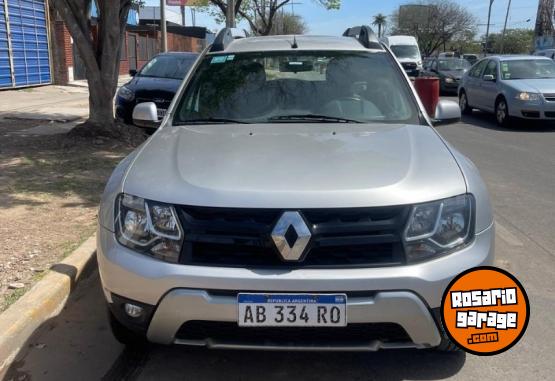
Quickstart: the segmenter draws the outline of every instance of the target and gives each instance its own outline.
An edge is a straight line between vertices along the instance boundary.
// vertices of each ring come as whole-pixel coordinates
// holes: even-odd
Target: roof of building
[[[225,49],[225,53],[234,52],[278,51],[291,50],[328,50],[368,51],[357,39],[350,37],[322,36],[298,35],[299,36],[287,35],[252,37],[236,39],[229,43]],[[293,49],[292,46],[296,40],[297,48]]]

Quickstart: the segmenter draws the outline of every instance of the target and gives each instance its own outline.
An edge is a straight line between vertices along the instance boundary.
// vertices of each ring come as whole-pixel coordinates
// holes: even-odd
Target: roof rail
[[[383,50],[383,46],[381,44],[373,31],[370,26],[365,25],[348,28],[344,33],[343,36],[356,38],[362,45],[368,49],[376,49]]]
[[[237,28],[223,28],[217,35],[210,49],[210,52],[215,52],[224,51],[230,43],[234,40],[248,37],[247,33],[245,30]]]

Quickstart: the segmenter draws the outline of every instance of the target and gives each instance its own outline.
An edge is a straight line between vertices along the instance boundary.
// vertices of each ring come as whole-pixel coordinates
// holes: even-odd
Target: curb
[[[60,312],[84,270],[94,257],[96,250],[96,234],[94,234],[62,261],[52,266],[46,275],[16,302],[0,315],[0,375],[6,371],[17,355],[35,331],[46,321]]]

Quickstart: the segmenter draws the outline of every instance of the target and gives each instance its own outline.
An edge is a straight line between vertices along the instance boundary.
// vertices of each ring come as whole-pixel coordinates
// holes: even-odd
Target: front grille
[[[375,208],[319,209],[308,209],[299,211],[306,220],[312,233],[311,241],[305,251],[304,260],[297,262],[284,262],[271,239],[271,231],[284,210],[274,209],[248,209],[193,207],[179,207],[179,213],[185,236],[180,262],[184,264],[231,267],[294,267],[363,267],[399,265],[405,263],[405,259],[401,236],[410,208],[406,206]]]
[[[417,68],[417,64],[412,62],[403,62],[405,63],[401,63],[402,67],[406,70],[415,70]]]
[[[181,326],[176,335],[176,339],[183,340],[202,340],[209,339],[255,345],[265,344],[300,345],[314,344],[313,345],[332,343],[337,344],[358,343],[379,340],[383,342],[408,342],[412,341],[407,333],[400,325],[392,323],[360,323],[350,324],[345,327],[239,327],[237,323],[229,322],[197,321],[188,321]]]
[[[553,111],[546,111],[545,114],[546,117],[551,118],[555,118],[555,112]]]
[[[550,102],[555,102],[555,93],[547,93],[543,94],[545,99]]]

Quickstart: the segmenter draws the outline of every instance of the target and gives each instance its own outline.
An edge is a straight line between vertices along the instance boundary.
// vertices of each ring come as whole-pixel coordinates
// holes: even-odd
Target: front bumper
[[[215,348],[244,348],[247,344],[239,342],[225,342],[209,339],[192,341],[182,340],[176,335],[182,325],[189,321],[237,322],[236,294],[241,291],[280,292],[344,292],[348,294],[347,317],[348,324],[365,323],[395,323],[401,326],[410,337],[410,342],[381,342],[375,340],[339,348],[332,345],[326,345],[310,349],[326,349],[373,350],[381,348],[431,347],[439,345],[440,335],[431,310],[440,306],[442,295],[449,282],[462,271],[476,266],[493,264],[494,251],[494,231],[493,226],[477,235],[475,240],[461,251],[431,261],[413,265],[365,269],[315,269],[271,270],[191,266],[165,263],[134,252],[118,244],[112,232],[101,227],[98,236],[98,259],[101,278],[106,298],[111,303],[113,294],[156,307],[147,330],[147,338],[154,342],[165,344],[203,345]],[[263,342],[260,346],[269,349],[283,349]],[[248,348],[257,347],[250,343]]]
[[[550,102],[543,100],[543,99],[537,102],[527,102],[514,99],[509,105],[509,114],[514,117],[531,120],[540,120],[555,121],[555,102]]]

